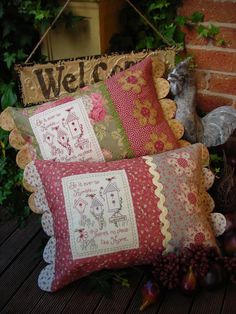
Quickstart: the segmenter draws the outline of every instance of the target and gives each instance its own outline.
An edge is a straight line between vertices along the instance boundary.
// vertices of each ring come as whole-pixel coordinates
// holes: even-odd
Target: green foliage
[[[0,66],[1,70],[0,81],[0,97],[1,105],[0,112],[9,106],[21,106],[14,65],[24,61],[38,41],[40,36],[52,22],[61,8],[60,4],[58,0],[1,0],[0,5],[0,34],[1,38],[0,53]],[[9,147],[8,142],[8,132],[3,131],[0,127],[0,154],[1,158],[0,163],[0,220],[1,220],[3,209],[7,209],[22,222],[29,213],[29,209],[27,205],[27,195],[21,186],[22,176],[22,171],[16,166],[15,159],[16,154],[15,150]],[[76,17],[69,13],[63,13],[57,22],[62,22],[69,27],[74,25],[83,17]],[[43,58],[38,50],[34,57],[34,61],[41,61]]]
[[[124,31],[113,36],[110,43],[110,51],[125,51],[147,49],[164,48],[167,46],[171,46],[183,49],[185,44],[185,34],[183,30],[183,26],[195,28],[199,36],[208,39],[216,39],[216,37],[219,33],[219,28],[213,25],[206,26],[201,24],[204,20],[204,14],[201,12],[195,12],[190,16],[177,16],[177,8],[182,4],[181,0],[170,1],[166,0],[151,0],[145,1],[141,0],[131,1],[139,11],[153,26],[156,30],[156,33],[135,10],[128,4],[124,8],[121,12],[120,20]],[[221,38],[216,44],[223,46],[225,43]],[[157,36],[159,32],[161,35]]]
[[[200,25],[197,27],[197,33],[198,33],[200,37],[205,38],[209,38],[214,39],[217,34],[219,34],[219,27],[217,27],[211,24],[211,25],[208,26]]]
[[[204,21],[204,14],[201,12],[195,11],[197,12],[195,12],[191,15],[190,20],[192,23],[199,23]]]
[[[213,150],[210,154],[210,166],[212,170],[216,176],[220,174],[223,168],[223,162],[224,164],[223,158],[218,152],[214,151]]]
[[[103,294],[105,297],[110,298],[112,297],[112,291],[113,283],[115,282],[119,285],[126,288],[130,288],[130,278],[138,275],[142,272],[141,268],[133,267],[133,268],[118,270],[104,270],[97,272],[93,273],[87,277],[85,278],[86,282],[86,287],[88,294],[91,290],[95,290]],[[146,268],[150,271],[150,267]]]
[[[161,48],[166,47],[166,42],[152,30],[148,24],[144,22],[144,21],[131,6],[127,4],[121,12],[120,17],[120,22],[124,31],[118,34],[114,35],[110,43],[110,51],[122,51],[139,50],[147,48],[154,48],[158,47]],[[145,1],[141,0],[131,1],[137,8],[165,38],[169,43],[171,45],[179,47],[183,47],[184,39],[184,35],[179,26],[182,23],[186,23],[182,20],[178,19],[178,25],[176,21],[177,11],[178,6],[181,4],[181,0],[167,1],[169,0],[160,0],[156,1],[150,0]]]

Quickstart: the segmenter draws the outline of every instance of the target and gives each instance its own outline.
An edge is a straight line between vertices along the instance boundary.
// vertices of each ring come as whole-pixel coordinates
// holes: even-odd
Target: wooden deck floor
[[[32,214],[29,219],[29,223],[22,229],[17,228],[17,223],[13,221],[0,225],[0,313],[77,313],[81,314],[86,313],[138,313],[140,304],[140,289],[143,283],[143,277],[142,272],[131,279],[131,288],[126,288],[114,284],[112,293],[113,295],[112,299],[105,298],[103,295],[97,292],[88,293],[86,287],[86,280],[74,283],[56,293],[46,293],[40,290],[37,286],[37,277],[44,264],[41,257],[43,248],[45,244],[45,237],[40,225],[39,216]],[[161,296],[158,303],[148,309],[143,313],[177,314],[193,313],[200,314],[204,313],[211,314],[223,313],[221,314],[236,314],[236,285],[228,285],[228,286],[218,290],[210,292],[202,291],[194,297],[187,297],[178,292],[170,292]]]

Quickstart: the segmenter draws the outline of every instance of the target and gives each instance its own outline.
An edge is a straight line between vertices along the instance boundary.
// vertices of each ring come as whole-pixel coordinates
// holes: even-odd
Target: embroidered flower
[[[186,244],[188,245],[192,244],[201,245],[206,244],[207,241],[211,240],[211,236],[212,237],[209,231],[208,230],[207,225],[206,227],[203,223],[199,223],[194,226],[190,227],[187,229],[188,235],[188,239]]]
[[[143,103],[139,100],[138,99],[135,103],[136,107],[133,112],[134,117],[137,118],[141,126],[144,126],[148,124],[155,125],[156,123],[157,110],[154,107],[153,109],[152,103],[151,103],[147,100],[146,99]]]
[[[186,152],[181,152],[183,153],[172,153],[170,154],[171,158],[168,158],[167,161],[170,165],[174,166],[175,171],[177,175],[181,175],[184,174],[190,177],[191,175],[192,177],[192,169],[193,171],[196,167],[196,166],[195,162],[190,159],[190,155]]]
[[[187,184],[183,183],[181,187],[181,192],[177,197],[182,203],[187,213],[191,214],[199,211],[198,204],[199,203],[198,198],[198,194],[195,186],[188,186]]]
[[[142,71],[140,70],[134,71],[130,71],[128,70],[124,72],[126,73],[117,81],[122,85],[122,88],[123,90],[128,91],[130,90],[136,93],[140,93],[141,91],[141,87],[144,85],[146,85],[146,81],[143,79],[142,75]]]
[[[78,239],[79,243],[80,241],[84,241],[88,238],[88,234],[86,230],[84,229],[77,229],[76,232],[78,232]]]
[[[151,133],[150,138],[151,141],[145,144],[145,149],[146,149],[148,153],[152,154],[161,152],[172,149],[173,148],[173,144],[168,141],[167,135],[166,135],[163,133]]]

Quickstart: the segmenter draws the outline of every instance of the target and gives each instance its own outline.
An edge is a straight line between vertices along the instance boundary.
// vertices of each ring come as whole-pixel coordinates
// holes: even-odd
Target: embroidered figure
[[[44,135],[43,133],[43,139],[51,148],[53,145],[53,141],[54,135],[52,133],[48,132],[47,131]]]
[[[103,204],[97,197],[93,197],[92,202],[90,208],[91,213],[98,222],[99,226],[100,231],[101,230],[103,229],[105,225],[105,221],[103,216],[104,212]]]
[[[82,251],[89,249],[92,251],[92,250],[96,250],[98,246],[97,245],[94,239],[95,238],[89,239],[88,238],[88,232],[83,228],[79,229],[75,229],[75,233],[78,233],[77,241],[80,243],[80,247]]]
[[[82,136],[83,132],[83,128],[82,124],[79,123],[79,119],[74,112],[71,111],[72,108],[65,110],[68,111],[68,114],[66,119],[65,122],[68,126],[70,132],[73,139],[77,138]]]
[[[105,179],[109,181],[109,182],[104,190],[103,194],[106,196],[106,200],[108,209],[108,212],[113,212],[119,210],[120,207],[119,192],[120,191],[117,186],[115,182],[113,184],[112,180],[115,178],[114,177],[110,178]]]
[[[84,215],[85,210],[88,204],[84,199],[79,198],[74,201],[74,208],[76,209],[80,216],[80,224],[83,225],[83,223],[86,219],[86,215]]]
[[[81,229],[76,229],[75,232],[78,232],[78,240],[79,242],[84,241],[88,238],[88,234],[86,230],[83,228]]]
[[[66,132],[61,128],[59,128],[59,126],[56,127],[52,129],[55,129],[57,133],[57,140],[58,144],[65,148],[67,150],[69,157],[72,153],[72,148],[69,142],[69,138]]]
[[[54,141],[54,137],[55,137],[52,133],[48,132],[47,131],[44,135],[43,133],[43,141],[48,144],[51,150],[51,155],[53,156],[58,155],[62,154],[61,153],[60,149],[57,148],[53,142]]]
[[[82,138],[84,134],[84,129],[82,124],[80,122],[79,124],[79,119],[74,112],[71,111],[72,108],[70,108],[66,110],[68,113],[67,117],[64,122],[65,127],[69,127],[68,128],[72,137],[72,139],[76,139],[75,147],[79,147],[81,150],[88,149],[90,148],[90,144],[88,140],[86,139],[82,139]]]
[[[109,222],[114,224],[117,227],[121,227],[121,226],[123,227],[127,225],[127,216],[122,214],[121,213],[123,201],[121,197],[119,200],[119,207],[109,219]]]

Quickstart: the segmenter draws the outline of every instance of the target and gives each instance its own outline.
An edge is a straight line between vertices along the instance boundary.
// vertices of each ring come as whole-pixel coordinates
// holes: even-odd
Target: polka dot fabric
[[[175,156],[169,152],[161,154],[105,163],[65,163],[37,160],[29,164],[25,169],[24,178],[29,184],[40,190],[43,186],[46,198],[42,204],[42,224],[46,233],[51,237],[44,251],[44,260],[50,264],[42,270],[38,280],[40,288],[47,291],[55,291],[70,283],[91,273],[103,269],[112,269],[151,263],[158,251],[164,251],[179,249],[183,243],[193,243],[196,239],[196,231],[200,222],[200,218],[208,219],[207,214],[198,201],[197,206],[193,206],[194,197],[190,198],[189,204],[184,198],[189,189],[183,190],[181,186],[188,185],[190,178],[194,177],[196,188],[204,176],[201,155],[203,145],[197,144],[177,150]],[[93,256],[74,258],[70,240],[70,228],[67,214],[65,194],[63,188],[63,180],[71,176],[95,174],[106,173],[111,181],[114,171],[124,171],[127,177],[129,189],[132,200],[138,237],[138,247],[120,250],[116,252],[99,254],[95,252]],[[170,162],[175,165],[172,159],[181,157],[180,167],[188,166],[190,170],[183,173],[177,168],[166,170],[162,167],[168,168],[166,164]],[[190,211],[188,216],[195,215],[193,219],[185,219],[185,225],[180,228],[185,229],[185,233],[178,234],[180,224],[183,224],[183,219],[176,214],[176,206],[186,215],[186,210]],[[211,224],[207,223],[202,233],[210,236],[207,244],[216,245]],[[88,188],[87,192],[91,194],[94,190]],[[178,198],[177,189],[182,193]],[[33,195],[37,199],[37,191]],[[180,236],[184,234],[185,240]],[[173,187],[169,182],[174,182]],[[40,212],[40,206],[36,212]],[[183,163],[183,158],[187,160]],[[175,240],[180,238],[179,242]]]

